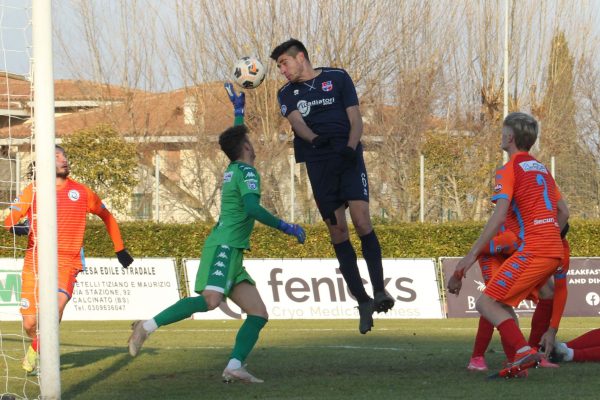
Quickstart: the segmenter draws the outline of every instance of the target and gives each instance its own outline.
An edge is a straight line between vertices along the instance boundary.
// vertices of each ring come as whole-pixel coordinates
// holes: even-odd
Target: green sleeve
[[[273,228],[278,228],[280,220],[264,208],[259,204],[259,196],[253,193],[249,193],[243,196],[244,210],[253,218],[264,224]]]
[[[244,116],[235,116],[234,119],[234,126],[244,125]]]

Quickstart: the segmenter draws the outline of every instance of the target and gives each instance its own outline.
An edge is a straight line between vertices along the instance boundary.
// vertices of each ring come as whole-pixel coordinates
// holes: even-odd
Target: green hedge
[[[376,229],[382,248],[383,256],[388,258],[458,256],[464,255],[468,250],[482,229],[482,223],[466,223],[422,224],[417,223],[386,225],[377,225]],[[199,257],[203,242],[212,226],[205,224],[157,224],[148,222],[120,223],[124,241],[134,257],[167,257],[186,258]],[[307,239],[304,246],[297,244],[293,238],[258,224],[251,241],[252,249],[247,258],[289,258],[308,257],[315,258],[334,257],[325,224],[306,226]],[[600,256],[600,221],[572,221],[569,236],[573,256]],[[85,252],[87,257],[110,257],[114,255],[111,242],[102,223],[95,221],[88,223],[85,240]],[[0,235],[0,257],[9,257],[13,255],[13,236],[3,231]],[[25,247],[26,243],[25,238],[18,237],[16,246]],[[360,242],[354,233],[352,239],[356,249],[360,250]],[[16,252],[17,257],[21,257],[23,252]]]

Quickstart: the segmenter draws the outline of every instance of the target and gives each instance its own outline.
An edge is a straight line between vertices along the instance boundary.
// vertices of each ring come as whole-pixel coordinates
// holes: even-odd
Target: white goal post
[[[51,0],[33,0],[32,9],[33,78],[34,86],[34,122],[35,136],[37,208],[38,228],[37,234],[39,271],[39,314],[40,350],[40,382],[41,400],[61,399],[59,339],[57,263],[57,245],[55,153],[54,81],[53,72],[52,41],[52,19]]]

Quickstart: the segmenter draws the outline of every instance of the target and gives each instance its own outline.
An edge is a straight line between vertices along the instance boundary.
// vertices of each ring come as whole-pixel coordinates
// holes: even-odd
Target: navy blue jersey
[[[314,79],[305,82],[295,83],[290,82],[280,89],[278,95],[282,115],[286,117],[295,110],[299,111],[308,127],[316,134],[330,137],[332,145],[324,148],[315,149],[306,141],[295,135],[294,142],[296,161],[300,162],[326,159],[338,153],[340,149],[347,145],[350,129],[350,124],[346,109],[359,104],[355,88],[351,78],[345,70],[334,68],[318,68],[314,70],[321,71]]]

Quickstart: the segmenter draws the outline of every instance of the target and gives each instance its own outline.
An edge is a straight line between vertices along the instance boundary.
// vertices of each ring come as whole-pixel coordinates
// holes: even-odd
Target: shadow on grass
[[[113,359],[110,365],[106,368],[100,369],[97,374],[79,382],[75,385],[71,387],[63,393],[63,399],[74,398],[76,395],[84,393],[97,383],[104,382],[112,376],[128,366],[133,361],[133,357],[128,354],[126,349],[119,347],[113,347],[111,348],[105,348],[72,352],[61,355],[61,370],[63,371],[75,368],[84,368],[104,360]],[[156,352],[154,349],[145,349],[145,353],[152,354]]]

